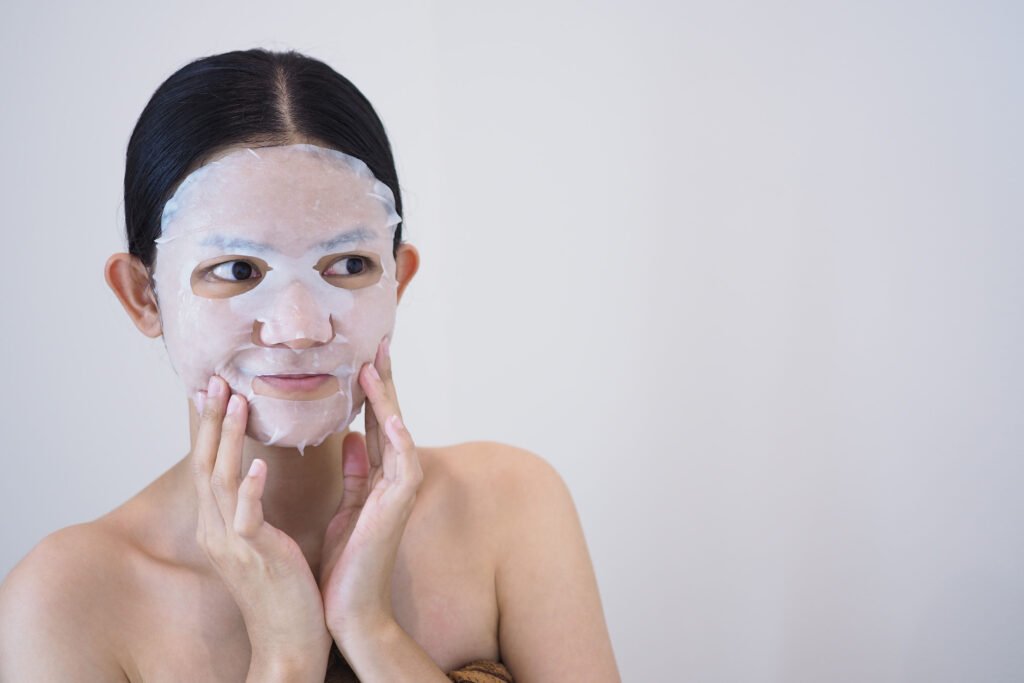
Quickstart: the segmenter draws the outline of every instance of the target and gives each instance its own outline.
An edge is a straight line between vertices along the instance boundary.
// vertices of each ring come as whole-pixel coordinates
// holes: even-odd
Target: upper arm
[[[496,585],[500,615],[499,637],[502,659],[519,683],[576,680],[597,682],[620,681],[602,608],[597,583],[581,524],[571,495],[560,475],[549,463],[528,451],[505,446],[489,476],[501,502],[495,525],[503,540],[496,567]]]
[[[24,681],[49,681],[103,683],[128,681],[109,646],[101,615],[96,611],[103,596],[95,582],[97,566],[83,560],[80,552],[87,535],[74,526],[49,535],[15,566],[0,586],[0,683],[14,683]]]

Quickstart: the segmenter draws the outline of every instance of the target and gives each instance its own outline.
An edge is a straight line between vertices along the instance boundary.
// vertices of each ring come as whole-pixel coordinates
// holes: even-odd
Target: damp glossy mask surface
[[[391,189],[376,179],[363,161],[338,151],[305,144],[236,149],[204,165],[188,175],[164,207],[154,275],[165,343],[172,363],[190,396],[203,389],[215,373],[249,401],[248,435],[268,445],[302,448],[321,443],[329,434],[345,429],[357,416],[365,398],[356,376],[363,363],[372,362],[382,337],[393,334],[397,301],[396,263],[393,254],[394,230],[399,221]],[[316,388],[282,389],[275,375],[328,375],[308,381]]]

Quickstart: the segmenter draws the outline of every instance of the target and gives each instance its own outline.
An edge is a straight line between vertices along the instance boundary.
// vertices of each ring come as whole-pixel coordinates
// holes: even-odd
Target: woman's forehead
[[[322,149],[306,145],[237,150],[218,158],[194,172],[183,182],[165,208],[163,219],[163,236],[168,238],[185,234],[204,233],[202,241],[206,246],[250,243],[284,251],[333,245],[344,249],[358,243],[389,242],[393,239],[394,212],[388,198],[380,195],[381,184],[368,172],[360,172],[343,159],[323,153]]]

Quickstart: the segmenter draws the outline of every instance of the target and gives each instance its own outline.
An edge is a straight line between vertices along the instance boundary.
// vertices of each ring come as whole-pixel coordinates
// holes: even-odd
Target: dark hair
[[[157,88],[138,119],[127,147],[124,186],[125,219],[129,251],[151,269],[156,253],[154,240],[160,235],[162,209],[182,180],[220,150],[237,144],[274,145],[304,142],[332,148],[363,160],[377,178],[393,190],[397,213],[402,214],[402,203],[392,151],[382,123],[369,101],[350,81],[322,62],[294,51],[281,52],[253,49],[213,55],[195,60],[176,71]],[[395,228],[394,251],[401,242],[401,222]]]

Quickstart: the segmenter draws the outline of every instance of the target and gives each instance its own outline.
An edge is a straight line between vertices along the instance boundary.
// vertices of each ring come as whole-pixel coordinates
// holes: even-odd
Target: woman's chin
[[[353,410],[350,396],[338,392],[326,398],[300,401],[274,398],[256,394],[250,403],[247,435],[265,445],[301,449],[305,447],[319,445],[332,433],[341,431],[351,423],[358,411]]]

